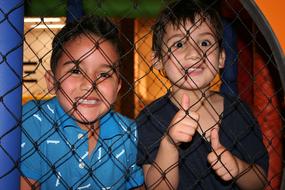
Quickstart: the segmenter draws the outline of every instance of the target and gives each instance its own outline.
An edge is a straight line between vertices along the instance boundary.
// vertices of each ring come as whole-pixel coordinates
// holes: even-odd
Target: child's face
[[[185,22],[185,25],[181,24],[178,28],[172,24],[166,25],[166,34],[164,35],[164,39],[162,64],[160,68],[164,67],[167,76],[174,86],[175,87],[191,90],[204,88],[208,86],[218,72],[224,65],[225,54],[223,50],[220,50],[214,31],[211,27],[212,27],[207,20],[201,21],[200,17],[196,19],[197,24],[193,24],[189,20]]]
[[[119,56],[116,49],[112,43],[101,38],[95,37],[93,36],[92,38],[82,35],[67,42],[64,46],[66,54],[63,52],[58,62],[55,75],[55,81],[48,79],[48,86],[57,89],[55,93],[60,103],[64,110],[78,120],[85,122],[92,122],[107,112],[116,99],[121,86],[120,81],[113,67],[119,59]],[[54,86],[56,81],[60,83],[60,89]],[[97,49],[94,41],[99,41],[99,46]],[[75,62],[80,63],[76,66]]]

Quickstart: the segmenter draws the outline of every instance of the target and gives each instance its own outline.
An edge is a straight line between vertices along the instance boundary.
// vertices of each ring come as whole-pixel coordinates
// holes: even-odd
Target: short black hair
[[[214,3],[208,3],[212,1],[192,0],[182,0],[178,1],[175,1],[171,3],[162,10],[157,18],[155,23],[152,28],[153,32],[153,38],[152,49],[154,53],[154,58],[162,59],[162,53],[163,39],[166,32],[165,27],[170,24],[179,27],[181,23],[185,23],[188,20],[194,23],[196,17],[199,16],[208,20],[209,20],[216,35],[218,43],[220,49],[222,46],[222,42],[223,26],[222,21],[218,12],[214,7]]]
[[[78,37],[82,35],[92,36],[93,35],[107,40],[111,42],[115,47],[120,57],[121,54],[121,50],[119,37],[119,33],[118,29],[115,24],[110,21],[107,17],[98,16],[94,15],[90,15],[88,16],[84,16],[80,19],[66,24],[55,36],[52,43],[52,52],[50,64],[51,70],[55,74],[56,69],[58,61],[64,52],[64,47],[65,43]]]

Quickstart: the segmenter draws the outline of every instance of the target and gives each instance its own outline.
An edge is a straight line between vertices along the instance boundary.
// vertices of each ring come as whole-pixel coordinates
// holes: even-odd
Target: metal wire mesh
[[[189,115],[188,108],[184,109],[180,99],[175,101],[174,96],[170,96],[174,106],[170,109],[164,106],[170,100],[161,101],[154,108],[152,102],[162,97],[168,97],[179,84],[166,77],[167,73],[160,72],[154,65],[158,63],[155,58],[152,49],[153,26],[156,22],[157,10],[154,15],[142,17],[148,12],[144,10],[145,4],[152,2],[132,1],[125,2],[127,7],[115,9],[114,1],[103,1],[85,2],[85,11],[92,14],[111,15],[121,38],[123,52],[118,66],[104,70],[104,74],[120,76],[122,86],[114,105],[108,98],[103,96],[105,92],[95,88],[96,80],[103,82],[102,75],[94,79],[89,72],[93,69],[74,64],[73,68],[79,70],[90,88],[76,100],[72,100],[72,94],[65,92],[55,84],[54,88],[47,88],[45,74],[49,71],[53,39],[67,21],[65,16],[50,18],[63,8],[77,20],[76,16],[63,1],[47,5],[46,12],[40,14],[39,20],[25,21],[23,43],[23,58],[22,101],[23,105],[31,100],[35,100],[24,109],[21,123],[0,132],[0,153],[11,160],[13,167],[1,169],[0,180],[5,180],[13,170],[19,171],[23,177],[23,181],[32,189],[44,187],[46,183],[54,184],[45,188],[78,189],[127,189],[141,185],[137,175],[142,175],[134,162],[140,165],[147,164],[159,177],[150,183],[147,177],[147,188],[156,190],[162,183],[169,189],[175,189],[170,174],[178,168],[181,176],[178,188],[183,189],[187,186],[191,189],[218,189],[222,187],[230,189],[238,189],[238,180],[250,170],[255,163],[268,165],[268,173],[264,176],[259,167],[252,170],[259,178],[266,178],[265,189],[280,189],[283,165],[284,85],[285,81],[281,80],[283,65],[277,61],[267,37],[245,8],[242,2],[235,0],[215,0],[208,4],[206,9],[215,8],[222,15],[225,33],[220,34],[224,41],[223,47],[227,49],[225,68],[215,78],[206,92],[202,93],[203,104],[198,100],[193,105],[194,111],[200,109],[199,105],[208,105],[216,117],[207,129],[197,129],[194,138],[199,139],[193,146],[189,143],[182,143],[176,146],[180,156],[177,161],[164,168],[157,159],[157,152],[162,139],[169,134],[170,129],[179,124],[180,120],[176,123],[170,122],[179,110],[183,116],[181,120]],[[211,129],[230,117],[232,112],[239,112],[244,121],[245,128],[230,129],[237,124],[226,121],[220,133],[232,137],[221,142],[226,144],[226,151],[214,152],[219,159],[226,152],[250,162],[247,169],[235,175],[226,167],[226,163],[221,162],[222,166],[232,178],[225,183],[209,164],[204,162],[213,148],[209,136]],[[105,107],[111,107],[113,111],[99,116],[86,116],[77,109],[76,105],[90,94],[94,93],[103,103]],[[22,129],[22,147],[31,146],[20,155],[19,162],[12,158],[10,151],[3,142],[10,134],[19,129]],[[81,122],[72,120],[66,113],[60,111],[58,118],[51,115],[59,107],[52,103],[54,94],[60,91],[72,106],[64,111],[70,114],[76,113]],[[204,96],[209,92],[230,94],[228,110],[220,112],[211,101],[211,97]],[[12,89],[6,92],[1,91],[0,98],[1,111],[13,114],[13,108],[7,108],[4,99]],[[7,21],[12,25],[7,15],[18,9],[14,7],[10,10],[1,10],[0,25]],[[100,123],[100,128],[82,128],[82,123],[89,124],[90,117]],[[1,52],[0,68],[4,65],[13,65],[12,61],[7,59],[8,55]],[[100,48],[95,50],[109,63],[113,64],[108,52]],[[37,15],[37,10],[31,10],[32,5],[38,4],[34,1],[27,1],[24,8]],[[155,1],[153,5],[160,8],[168,8],[168,1]],[[44,121],[45,123],[32,128],[27,128],[32,117],[33,122]],[[25,177],[26,171],[19,166],[24,163],[29,163],[30,175]],[[74,63],[78,61],[68,49],[64,53]],[[67,81],[73,76],[69,73],[61,76],[59,82]],[[178,40],[196,38],[187,33]],[[205,158],[199,161],[192,158],[199,153]],[[120,132],[109,131],[107,127],[119,128]],[[268,161],[262,149],[263,144],[268,152]],[[138,117],[137,123],[122,116],[123,115],[133,119]],[[88,39],[97,47],[97,39]],[[83,61],[89,59],[89,55],[83,54]],[[159,116],[159,112],[166,112],[166,117]],[[56,148],[57,143],[63,143],[62,148]],[[173,52],[168,56],[178,59]],[[219,187],[215,186],[213,179],[218,181]],[[254,137],[255,141],[243,140]],[[170,158],[174,152],[168,152]],[[40,163],[39,169],[34,163]],[[139,133],[137,138],[136,123]],[[168,139],[173,144],[171,135]],[[105,179],[112,179],[108,184]],[[257,144],[247,144],[245,143],[257,142]],[[103,134],[105,130],[111,134]],[[181,25],[176,26],[181,31]],[[226,32],[232,36],[225,36]],[[210,51],[217,51],[214,47]],[[184,80],[184,73],[180,74]],[[198,128],[204,124],[200,122]],[[47,146],[54,146],[48,150]],[[136,159],[136,150],[139,155]],[[202,151],[203,147],[208,149]]]

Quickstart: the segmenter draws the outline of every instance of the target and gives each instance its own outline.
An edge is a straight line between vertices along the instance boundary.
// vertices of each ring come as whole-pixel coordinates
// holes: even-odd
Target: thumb
[[[219,128],[213,128],[211,131],[211,137],[210,135],[211,145],[213,150],[217,150],[218,148],[222,147],[222,146],[219,139]]]
[[[181,105],[183,110],[188,110],[190,107],[190,99],[188,95],[187,94],[183,94],[182,97],[181,101]]]

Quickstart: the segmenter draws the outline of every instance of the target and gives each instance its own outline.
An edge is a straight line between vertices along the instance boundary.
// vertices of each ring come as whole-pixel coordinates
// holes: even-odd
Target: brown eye
[[[206,47],[212,44],[207,40],[203,40],[200,44],[202,46]]]
[[[99,82],[103,81],[111,77],[111,73],[109,72],[102,72],[98,74],[97,77],[96,81]]]
[[[108,73],[110,72],[102,72],[104,73],[100,73],[99,78],[108,78],[112,76]]]
[[[182,48],[183,47],[183,43],[181,42],[177,42],[175,45],[176,48]]]
[[[76,68],[72,69],[70,72],[73,74],[80,74],[81,73],[80,69]]]

